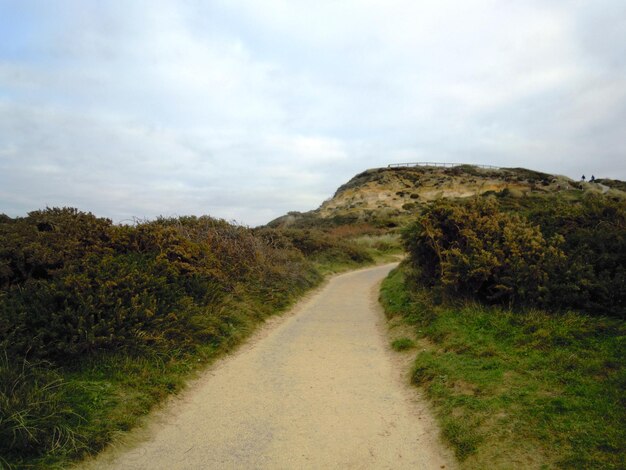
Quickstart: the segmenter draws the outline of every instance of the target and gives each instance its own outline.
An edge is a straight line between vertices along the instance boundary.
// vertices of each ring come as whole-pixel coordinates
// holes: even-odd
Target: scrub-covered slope
[[[326,201],[316,210],[304,213],[292,212],[271,222],[271,226],[291,226],[342,225],[347,223],[370,222],[388,226],[400,224],[403,217],[411,214],[424,203],[440,199],[454,199],[493,194],[518,199],[537,197],[558,193],[573,197],[591,192],[605,193],[620,198],[626,197],[623,187],[618,184],[606,184],[574,181],[564,176],[552,175],[522,168],[485,168],[469,165],[461,165],[449,167],[423,166],[419,165],[370,169],[358,174],[337,190],[333,197]]]

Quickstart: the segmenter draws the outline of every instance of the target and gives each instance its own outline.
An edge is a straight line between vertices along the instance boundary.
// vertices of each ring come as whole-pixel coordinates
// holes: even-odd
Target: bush
[[[439,288],[449,296],[472,297],[491,303],[537,306],[560,310],[571,308],[594,314],[626,315],[626,211],[624,203],[592,196],[579,205],[551,203],[533,209],[527,218],[518,213],[506,212],[500,209],[498,198],[474,199],[466,203],[438,202],[427,208],[414,225],[406,230],[403,237],[414,270],[422,283]]]
[[[566,262],[555,278],[555,287],[559,292],[553,300],[553,304],[574,307],[598,314],[626,317],[626,201],[613,199],[599,195],[589,194],[576,205],[557,199],[535,208],[529,214],[529,219],[540,226],[543,233],[549,237],[559,233],[565,239],[562,248],[566,255]]]
[[[499,212],[496,201],[476,199],[465,205],[442,202],[437,203],[426,210],[417,223],[405,233],[404,239],[414,266],[419,273],[422,281],[431,285],[440,284],[451,294],[463,296],[475,296],[484,301],[506,303],[540,302],[545,294],[547,282],[547,266],[559,263],[563,256],[558,247],[558,239],[547,241],[539,230],[518,216]]]
[[[249,229],[206,217],[186,217],[175,219],[162,219],[133,226],[114,226],[110,221],[71,209],[48,209],[31,213],[25,218],[4,220],[0,225],[3,243],[0,247],[0,347],[5,348],[11,356],[38,358],[64,362],[72,358],[105,350],[154,348],[159,349],[192,347],[201,337],[203,341],[218,341],[223,336],[216,313],[228,302],[237,301],[243,284],[247,292],[270,306],[284,305],[292,296],[318,281],[319,277],[300,252],[288,240],[281,246],[273,246]]]

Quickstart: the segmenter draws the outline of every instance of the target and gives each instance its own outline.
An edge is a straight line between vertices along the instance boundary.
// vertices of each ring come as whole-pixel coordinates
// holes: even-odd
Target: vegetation
[[[611,188],[617,189],[622,191],[626,191],[626,182],[618,180],[608,179],[596,179],[595,182],[601,184],[605,185]]]
[[[403,351],[414,348],[415,347],[415,343],[411,338],[403,337],[404,338],[399,338],[395,340],[391,343],[392,348],[396,351]]]
[[[4,466],[62,467],[68,461],[99,450],[119,432],[128,429],[159,400],[182,387],[186,376],[247,336],[259,321],[291,304],[298,296],[321,281],[322,273],[372,262],[379,250],[350,241],[350,237],[312,230],[250,229],[207,217],[163,218],[130,226],[119,226],[106,219],[68,208],[33,211],[23,218],[0,217],[0,421],[0,455]]]
[[[53,452],[60,450],[75,449],[82,443],[74,430],[81,418],[72,410],[68,397],[67,385],[62,376],[49,367],[49,364],[29,362],[23,359],[14,365],[6,354],[0,357],[0,440],[1,444],[0,466],[9,465],[13,455],[38,453],[40,447]]]
[[[389,315],[412,327],[419,350],[411,377],[432,399],[444,434],[465,468],[505,467],[545,468],[622,468],[626,453],[626,410],[623,392],[626,388],[626,313],[624,275],[626,267],[626,203],[591,193],[571,199],[569,195],[517,200],[506,194],[460,202],[439,201],[426,208],[402,235],[409,257],[385,282],[380,297]]]
[[[626,318],[626,202],[589,194],[578,204],[565,203],[554,197],[549,204],[531,207],[527,214],[502,210],[497,198],[476,198],[463,203],[440,201],[428,207],[412,226],[405,231],[404,238],[412,266],[421,283],[435,288],[438,293],[449,298],[472,298],[491,304],[541,307],[556,310],[576,309],[594,315],[608,315]]]
[[[553,198],[578,200],[587,194],[604,194],[611,197],[626,199],[626,192],[620,190],[619,182],[612,182],[612,190],[599,184],[576,182],[563,176],[552,175],[522,168],[484,168],[471,165],[459,165],[443,168],[430,166],[398,167],[371,169],[357,175],[338,189],[333,197],[316,210],[304,213],[292,212],[271,222],[272,227],[309,228],[322,228],[326,230],[332,226],[341,225],[367,224],[380,230],[395,231],[413,220],[426,204],[437,199],[461,199],[472,195],[497,196],[501,206],[507,205],[515,207],[528,206]]]
[[[557,314],[539,310],[513,310],[465,302],[455,305],[437,304],[430,289],[417,287],[411,280],[409,265],[396,271],[384,282],[381,299],[390,316],[400,316],[404,322],[413,326],[419,351],[412,374],[413,381],[424,389],[434,404],[444,438],[451,443],[463,468],[578,468],[617,469],[622,467],[626,453],[626,411],[623,392],[626,387],[626,325],[621,320],[569,312]]]
[[[388,312],[406,324],[391,346],[398,351],[415,349],[418,353],[413,378],[434,401],[445,435],[466,467],[500,466],[586,468],[619,468],[626,456],[625,413],[626,213],[622,182],[596,180],[613,188],[604,195],[598,185],[582,184],[525,169],[486,170],[468,165],[443,170],[431,168],[399,168],[368,170],[338,189],[337,195],[371,183],[383,187],[394,179],[399,208],[360,205],[358,198],[348,198],[345,207],[322,216],[317,212],[291,213],[259,229],[250,229],[207,217],[162,218],[125,227],[74,209],[45,209],[17,219],[0,214],[0,467],[58,468],[101,449],[119,433],[129,429],[167,394],[180,390],[189,375],[241,341],[266,317],[286,308],[305,291],[318,284],[325,274],[397,257],[404,245],[409,258],[385,283],[381,296]],[[419,187],[442,188],[452,179],[479,188],[481,177],[503,180],[508,186],[468,200],[426,202],[418,193]],[[401,236],[398,228],[408,223]]]

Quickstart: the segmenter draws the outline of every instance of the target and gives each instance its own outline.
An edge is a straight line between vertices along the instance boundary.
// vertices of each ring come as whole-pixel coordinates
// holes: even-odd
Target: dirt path
[[[433,423],[424,405],[416,401],[416,396],[394,364],[393,352],[388,349],[383,316],[376,300],[379,283],[394,265],[388,265],[336,276],[322,289],[298,306],[295,313],[262,332],[235,354],[217,363],[185,393],[156,415],[133,448],[108,451],[92,464],[90,468],[143,469],[270,468],[274,469],[389,468],[434,469],[451,468],[450,453],[439,445]]]
[[[602,192],[602,194],[606,194],[610,189],[610,187],[603,184],[597,183],[600,188],[601,188]]]

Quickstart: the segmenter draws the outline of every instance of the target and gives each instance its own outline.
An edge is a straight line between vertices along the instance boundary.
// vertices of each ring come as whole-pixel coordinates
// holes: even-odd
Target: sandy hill
[[[552,175],[522,168],[502,168],[465,165],[439,166],[414,164],[403,166],[394,166],[367,170],[357,175],[338,189],[332,198],[328,199],[317,209],[306,213],[292,212],[271,222],[270,226],[303,226],[334,223],[367,222],[400,218],[413,212],[425,203],[443,198],[465,198],[477,195],[505,195],[511,198],[522,198],[561,193],[566,197],[576,198],[585,193],[592,192],[604,193],[616,197],[626,197],[626,183],[616,180],[597,180],[593,182],[578,182],[564,176]]]

